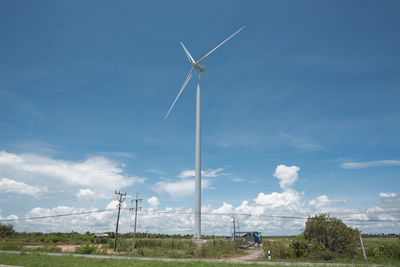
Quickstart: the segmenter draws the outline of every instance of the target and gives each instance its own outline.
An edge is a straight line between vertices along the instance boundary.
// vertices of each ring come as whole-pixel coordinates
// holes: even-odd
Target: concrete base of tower
[[[207,240],[193,238],[193,241],[197,244],[203,244],[207,243]]]

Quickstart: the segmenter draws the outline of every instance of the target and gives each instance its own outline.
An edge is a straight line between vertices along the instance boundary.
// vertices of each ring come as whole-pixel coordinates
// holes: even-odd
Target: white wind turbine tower
[[[188,59],[192,65],[192,67],[188,75],[174,101],[167,113],[164,119],[165,120],[168,116],[187,84],[191,78],[194,70],[196,69],[198,72],[197,93],[196,100],[196,137],[195,160],[195,229],[194,240],[201,240],[201,105],[200,74],[205,72],[205,68],[199,64],[213,53],[221,46],[242,30],[245,27],[242,27],[225,40],[212,50],[206,54],[199,60],[196,62],[190,54],[182,42],[180,42],[185,52]]]

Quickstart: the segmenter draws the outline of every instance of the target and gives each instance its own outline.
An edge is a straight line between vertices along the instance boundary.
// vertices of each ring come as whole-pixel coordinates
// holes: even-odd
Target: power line
[[[396,211],[368,211],[360,212],[362,211],[358,212],[331,212],[327,211],[326,213],[331,214],[387,214],[400,213],[400,211],[398,210]]]
[[[0,220],[0,222],[17,221],[31,220],[40,219],[52,218],[59,217],[73,216],[78,215],[82,215],[96,213],[106,212],[110,211],[114,211],[117,209],[105,209],[103,210],[91,211],[72,213],[62,214],[45,216],[33,217],[18,218],[12,219],[6,219]]]
[[[279,215],[256,214],[254,213],[202,213],[202,215],[209,216],[251,216],[271,218],[291,219],[306,220],[310,217]],[[110,211],[114,211],[117,209],[106,209],[102,210],[92,211],[72,213],[54,215],[33,217],[24,218],[6,219],[0,220],[0,222],[22,221],[29,220],[41,219],[61,217],[81,215],[96,213],[106,212]],[[194,215],[194,212],[176,211],[166,211],[158,209],[149,210],[148,208],[143,211],[150,215],[153,213],[164,214],[187,215]],[[400,222],[400,220],[394,219],[395,220],[385,219],[341,219],[342,221],[349,222]],[[341,213],[344,214],[364,214],[362,213]],[[120,209],[126,209],[125,207]],[[378,212],[381,213],[386,213],[384,212]]]
[[[318,211],[318,213],[337,214],[366,214],[385,213],[400,213],[400,210],[398,209],[382,210],[372,211],[364,209],[356,209],[358,210],[348,211],[349,212],[343,211],[328,210],[324,210]],[[275,209],[272,211],[277,212],[285,212],[288,210],[279,209]],[[253,206],[256,207],[270,207],[267,205],[263,205],[257,204]]]
[[[253,216],[262,217],[273,218],[294,219],[300,219],[305,220],[309,218],[309,217],[292,216],[282,215],[269,215],[265,214],[243,213],[204,213],[203,211],[202,215],[209,216]],[[400,222],[400,220],[392,220],[386,219],[388,220],[378,219],[341,219],[342,221],[355,222]],[[165,211],[157,209],[158,210],[152,210],[154,211],[161,214],[166,214],[187,215],[194,215],[194,213],[192,212],[178,211]],[[151,211],[147,210],[147,214],[151,214]],[[360,214],[358,213],[353,213],[356,214]],[[350,214],[352,213],[347,213]]]

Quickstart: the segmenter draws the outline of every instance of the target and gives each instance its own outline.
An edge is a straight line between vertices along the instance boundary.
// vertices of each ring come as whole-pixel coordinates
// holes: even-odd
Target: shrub
[[[266,246],[264,247],[265,253],[267,256],[267,251],[270,250],[272,259],[273,258],[286,259],[295,257],[295,252],[291,244],[284,240],[278,240],[271,242]]]
[[[398,261],[400,262],[400,242],[393,244],[384,244],[378,247],[378,255],[384,257],[384,258],[393,260]]]
[[[82,246],[76,248],[76,253],[81,254],[92,254],[96,252],[97,248],[96,246],[90,245],[90,243],[86,243],[86,245]]]
[[[356,252],[357,235],[355,230],[351,228],[346,225],[339,219],[331,217],[326,214],[320,214],[307,220],[306,225],[304,232],[304,237],[311,241],[313,241],[324,245],[328,249],[333,252],[335,252],[349,256],[353,256]]]
[[[5,237],[9,237],[14,235],[15,234],[15,230],[13,229],[13,225],[10,224],[6,225],[0,223],[0,237],[4,238]]]
[[[300,236],[297,236],[292,240],[291,247],[293,250],[295,256],[299,258],[300,257],[302,257],[308,254],[310,245],[310,241],[308,240],[303,236],[299,235]]]
[[[327,249],[324,244],[313,241],[311,243],[310,241],[309,249],[307,252],[307,258],[313,259],[316,260],[325,259],[329,257],[330,256],[326,256],[325,253],[327,250]]]
[[[100,238],[98,239],[93,239],[95,240],[97,244],[107,244],[108,242],[108,238]]]
[[[7,243],[9,244],[5,244],[1,246],[0,247],[1,250],[9,250],[18,251],[23,250],[23,246],[22,246],[18,244],[12,243]]]

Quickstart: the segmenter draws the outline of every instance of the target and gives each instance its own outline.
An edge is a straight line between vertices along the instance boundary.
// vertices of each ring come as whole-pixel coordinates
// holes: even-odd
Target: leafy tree
[[[13,229],[13,225],[10,224],[6,225],[0,223],[0,237],[7,237],[11,236],[15,234],[15,230]]]
[[[305,256],[308,252],[310,245],[310,241],[305,238],[304,236],[300,235],[295,237],[294,238],[292,241],[291,246],[293,250],[296,257],[300,257]]]
[[[341,253],[345,254],[354,255],[356,251],[357,234],[355,230],[349,227],[345,224],[339,219],[330,216],[326,214],[322,214],[318,215],[315,215],[315,217],[308,218],[305,229],[303,234],[306,239],[322,244],[328,249],[333,252]]]

